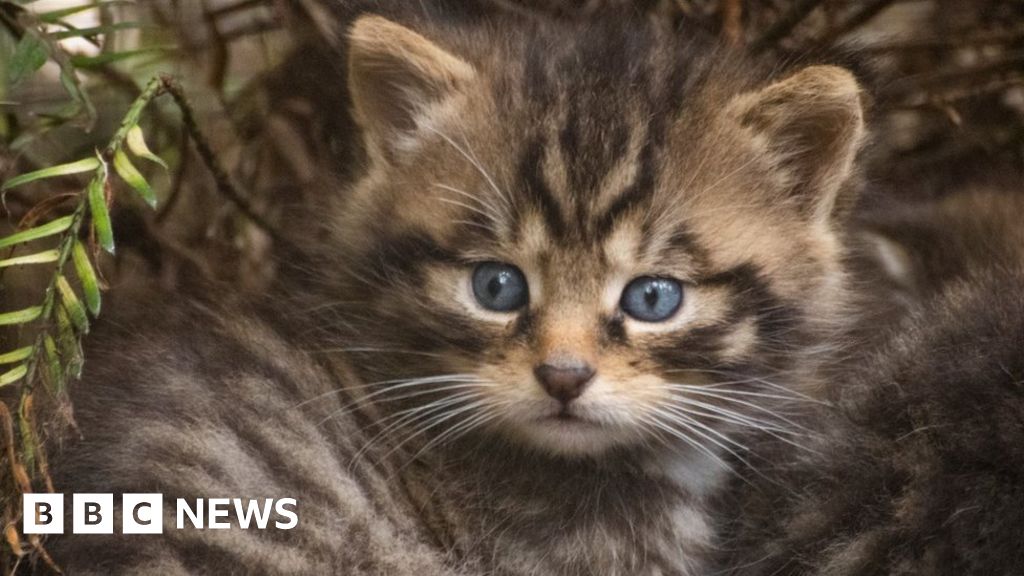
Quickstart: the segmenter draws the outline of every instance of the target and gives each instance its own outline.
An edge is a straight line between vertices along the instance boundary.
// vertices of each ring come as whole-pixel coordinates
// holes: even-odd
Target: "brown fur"
[[[134,338],[126,353],[90,361],[79,409],[84,437],[56,467],[69,490],[154,491],[178,494],[294,492],[300,503],[300,528],[287,534],[175,533],[146,542],[144,555],[128,558],[134,539],[65,537],[54,552],[77,568],[96,562],[107,571],[198,572],[396,574],[701,574],[715,544],[716,518],[710,511],[733,474],[750,476],[748,444],[760,435],[797,435],[790,419],[822,388],[820,370],[847,318],[842,223],[853,163],[864,132],[858,85],[848,72],[828,65],[770,72],[716,48],[698,35],[681,34],[640,18],[547,22],[511,16],[458,24],[410,19],[405,26],[373,15],[359,19],[348,34],[348,89],[367,153],[359,177],[333,196],[331,208],[309,217],[326,230],[303,289],[251,309],[193,313],[152,333],[135,321],[116,340],[94,340],[107,349]],[[475,303],[468,283],[475,265],[489,260],[515,264],[529,281],[530,305],[511,313],[488,312]],[[629,280],[648,275],[678,279],[685,289],[681,311],[663,323],[640,322],[625,315],[618,300]],[[597,373],[586,392],[566,408],[545,393],[533,374],[538,364],[565,357],[586,361]],[[142,372],[125,369],[135,358],[172,356]],[[210,327],[210,336],[186,337],[190,326]]]
[[[940,575],[1007,575],[1024,573],[1024,557],[1018,536],[1024,521],[1024,426],[1024,362],[1024,303],[1019,288],[1024,282],[1024,244],[1020,224],[1024,201],[1017,191],[979,190],[957,193],[944,200],[889,215],[874,226],[899,247],[904,262],[891,268],[903,274],[902,282],[915,295],[909,316],[889,330],[884,344],[860,367],[833,383],[833,404],[815,425],[823,432],[812,453],[795,452],[789,447],[763,445],[758,450],[775,454],[772,474],[777,482],[754,490],[740,490],[734,540],[728,548],[734,574],[853,576],[880,574],[925,576]]]

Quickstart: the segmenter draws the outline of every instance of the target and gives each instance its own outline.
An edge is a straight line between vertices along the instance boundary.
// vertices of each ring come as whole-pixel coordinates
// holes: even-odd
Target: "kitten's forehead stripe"
[[[539,42],[527,45],[519,73],[524,88],[519,106],[525,105],[534,124],[526,132],[535,134],[523,152],[518,175],[527,197],[541,211],[553,239],[564,239],[569,232],[593,244],[609,234],[624,214],[650,206],[657,188],[668,128],[679,115],[688,95],[704,79],[703,62],[663,62],[666,56],[657,52],[657,33],[629,37],[612,28],[606,32],[620,41],[611,42],[599,35],[586,34],[565,44],[552,45]],[[500,90],[495,93],[500,108],[516,108],[515,96]],[[610,91],[608,72],[611,68],[622,73],[619,91]],[[545,173],[546,158],[549,170],[556,163],[559,174]]]
[[[566,231],[566,224],[561,206],[550,187],[543,172],[543,161],[545,154],[545,140],[541,137],[536,137],[528,142],[521,160],[519,170],[519,176],[526,196],[536,209],[540,211],[551,235],[556,239],[564,238]]]
[[[622,191],[610,205],[606,212],[598,218],[596,234],[602,237],[608,234],[623,214],[640,206],[649,201],[655,189],[657,168],[655,164],[655,148],[660,145],[659,138],[653,137],[652,130],[656,130],[660,133],[661,122],[650,122],[647,129],[647,138],[640,151],[637,170],[632,183]]]
[[[657,185],[657,155],[663,141],[664,121],[653,121],[636,129],[645,136],[634,157],[629,157],[631,130],[625,125],[607,128],[588,128],[585,135],[579,127],[580,120],[576,113],[569,112],[566,125],[557,133],[557,140],[538,135],[528,141],[519,164],[518,176],[525,198],[542,216],[552,239],[564,239],[569,232],[581,240],[599,241],[609,235],[626,213],[649,204]],[[602,191],[601,184],[614,170],[621,169],[623,163],[632,164],[632,180],[622,189]],[[549,172],[556,167],[566,171],[568,178],[564,180]],[[599,202],[608,206],[602,211],[595,209]],[[611,131],[611,142],[605,137],[607,129]],[[551,185],[560,181],[563,187],[555,188]],[[609,196],[607,200],[600,200],[601,195]]]
[[[558,141],[561,154],[569,175],[567,192],[576,202],[577,221],[585,221],[589,206],[588,196],[599,190],[601,181],[615,167],[621,163],[633,161],[627,157],[632,129],[628,118],[613,108],[596,102],[597,95],[585,97],[580,92],[570,92],[566,97],[568,110],[564,123],[559,133]]]

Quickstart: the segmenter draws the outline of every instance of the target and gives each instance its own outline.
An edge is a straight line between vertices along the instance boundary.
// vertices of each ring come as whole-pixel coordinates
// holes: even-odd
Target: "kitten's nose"
[[[536,366],[534,372],[538,381],[550,396],[565,404],[580,396],[593,378],[595,371],[590,365],[582,361],[575,360],[569,361],[546,363]]]

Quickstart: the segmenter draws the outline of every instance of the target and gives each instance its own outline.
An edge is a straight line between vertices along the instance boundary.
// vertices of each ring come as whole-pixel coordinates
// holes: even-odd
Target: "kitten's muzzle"
[[[558,400],[564,405],[579,397],[593,379],[595,371],[588,363],[577,360],[568,360],[538,365],[534,369],[535,376],[548,395]]]

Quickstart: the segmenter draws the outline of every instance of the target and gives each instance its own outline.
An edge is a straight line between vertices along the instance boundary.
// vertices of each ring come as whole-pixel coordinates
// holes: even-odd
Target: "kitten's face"
[[[815,317],[830,315],[841,279],[829,212],[859,136],[860,111],[834,113],[836,126],[793,126],[792,87],[781,82],[761,92],[724,93],[704,65],[672,63],[679,54],[650,40],[631,47],[639,61],[604,62],[608,68],[572,64],[600,57],[600,42],[549,46],[541,53],[517,42],[468,64],[404,28],[379,19],[363,19],[353,29],[352,80],[356,114],[366,130],[372,167],[348,200],[337,228],[351,259],[344,264],[360,345],[389,352],[365,355],[362,370],[391,389],[379,395],[407,414],[410,428],[444,434],[439,441],[482,429],[559,454],[594,454],[616,446],[665,444],[728,450],[727,431],[738,426],[780,426],[765,400],[796,395],[783,389],[814,339]],[[828,97],[856,101],[856,86],[845,72],[821,67],[794,76],[799,87],[817,82]],[[786,136],[798,150],[778,152],[770,138]],[[799,139],[812,139],[828,153],[806,146]]]

